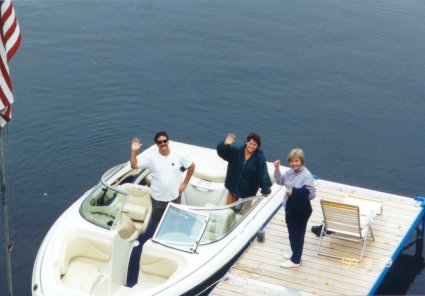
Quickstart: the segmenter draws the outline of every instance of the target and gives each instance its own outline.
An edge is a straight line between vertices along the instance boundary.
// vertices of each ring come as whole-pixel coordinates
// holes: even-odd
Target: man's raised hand
[[[137,151],[142,147],[142,143],[141,143],[140,139],[136,138],[133,138],[131,146],[131,148],[133,151]]]

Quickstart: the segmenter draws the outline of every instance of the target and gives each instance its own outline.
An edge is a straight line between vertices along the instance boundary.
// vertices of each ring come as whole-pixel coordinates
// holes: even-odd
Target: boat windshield
[[[180,205],[177,205],[170,202],[162,218],[161,222],[152,239],[157,242],[179,250],[193,253],[195,252],[203,234],[206,226],[209,220],[209,215],[202,212],[190,210]]]
[[[251,211],[260,201],[262,197],[252,197],[250,198],[242,199],[232,205],[222,206],[190,207],[169,203],[169,204],[153,237],[154,241],[168,246],[174,248],[189,252],[195,252],[199,244],[207,244],[219,240],[224,237],[234,229],[243,220],[248,216]]]
[[[107,229],[112,229],[116,222],[118,217],[121,217],[122,209],[128,198],[127,194],[109,186],[102,180],[89,194],[82,204],[80,210],[81,215],[87,220],[97,225]]]

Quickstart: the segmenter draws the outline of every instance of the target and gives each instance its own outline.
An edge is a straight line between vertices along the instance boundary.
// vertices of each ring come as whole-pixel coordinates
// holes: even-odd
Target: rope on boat
[[[260,271],[259,274],[250,272],[244,271],[240,274],[236,274],[232,279],[228,274],[225,275],[221,278],[215,281],[201,291],[195,296],[203,295],[203,293],[219,283],[220,282],[226,283],[227,284],[231,286],[230,291],[241,294],[245,294],[247,293],[249,288],[248,285],[249,284],[245,277],[242,275],[247,274],[249,274],[251,278],[259,278],[263,276],[263,269],[259,267],[258,271]],[[244,265],[236,263],[233,267],[234,268],[240,268],[244,267]],[[245,289],[241,289],[242,286]]]
[[[242,271],[241,274],[237,274],[232,278],[226,273],[224,276],[215,281],[205,288],[200,292],[195,295],[196,296],[204,295],[203,293],[207,291],[220,282],[226,283],[226,282],[232,287],[245,287],[246,285],[246,289],[242,290],[238,288],[236,289],[232,289],[231,287],[230,291],[235,292],[240,294],[244,294],[248,292],[248,286],[247,288],[248,282],[246,281],[246,277],[243,277],[244,274],[249,274],[252,279],[261,278],[263,275],[264,271],[261,267],[256,270],[260,272],[258,272],[254,273],[246,271]],[[237,263],[231,268],[238,268],[240,269],[247,265],[245,265]],[[242,283],[237,283],[238,280],[242,281]]]
[[[226,274],[221,278],[215,281],[205,288],[200,292],[195,295],[196,296],[205,295],[203,294],[214,286],[221,282],[226,283],[224,282],[228,282],[231,286],[243,286],[247,284],[240,285],[233,282],[233,280]],[[233,290],[231,291],[241,293],[243,294],[247,292],[247,290],[242,292],[239,290]]]

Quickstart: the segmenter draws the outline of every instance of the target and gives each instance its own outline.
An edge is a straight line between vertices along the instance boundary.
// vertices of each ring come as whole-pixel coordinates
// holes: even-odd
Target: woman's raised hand
[[[281,165],[280,160],[276,160],[274,163],[275,170],[279,170],[280,166]]]
[[[233,143],[235,141],[236,135],[234,134],[228,134],[224,142],[225,145],[229,145]]]

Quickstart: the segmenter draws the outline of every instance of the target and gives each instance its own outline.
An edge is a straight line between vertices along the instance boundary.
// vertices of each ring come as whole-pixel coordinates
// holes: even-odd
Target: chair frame
[[[363,257],[366,242],[369,236],[374,240],[371,224],[376,213],[377,212],[371,211],[367,217],[365,216],[361,217],[359,206],[330,200],[323,199],[320,201],[323,217],[323,225],[318,245],[317,254],[332,257],[334,258],[347,259],[347,258],[335,255],[321,251],[321,246],[323,237],[327,236],[332,238],[336,238],[348,241],[359,242],[361,243],[361,251],[359,259],[355,260],[360,263]],[[362,219],[366,219],[364,223],[362,224]],[[325,232],[332,232],[326,235]]]

